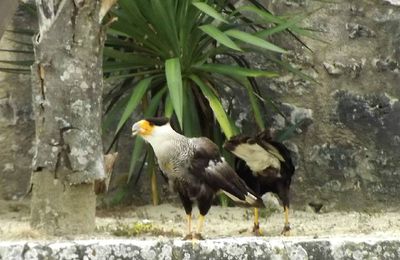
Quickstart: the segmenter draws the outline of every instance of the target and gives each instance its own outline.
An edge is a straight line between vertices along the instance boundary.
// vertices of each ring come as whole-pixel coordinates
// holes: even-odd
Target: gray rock
[[[288,103],[283,103],[279,106],[281,113],[286,117],[284,118],[281,114],[277,114],[273,116],[274,121],[272,127],[279,130],[289,126],[299,124],[299,127],[295,130],[299,133],[306,130],[313,122],[313,110],[309,109],[310,108],[299,107],[295,105]]]
[[[0,124],[9,126],[14,125],[16,124],[17,120],[16,112],[15,103],[12,101],[10,96],[7,97],[1,98],[0,99]]]
[[[400,130],[400,103],[398,99],[390,96],[386,93],[361,95],[345,91],[338,91],[335,95],[337,102],[336,112],[340,122],[344,124],[355,131],[362,131],[358,133],[374,134],[377,140],[377,145],[383,148],[391,148],[399,152],[398,142]]]
[[[352,4],[350,7],[350,11],[351,15],[355,16],[359,16],[361,17],[365,16],[365,12],[364,7],[361,6],[357,4]]]
[[[380,72],[390,71],[398,73],[399,71],[400,66],[398,61],[397,61],[392,57],[388,56],[390,57],[382,58],[383,57],[373,59],[372,62],[373,65],[379,73]]]
[[[347,23],[346,25],[346,29],[349,33],[349,38],[352,39],[358,38],[361,37],[375,37],[376,35],[376,33],[372,30],[366,26],[364,25],[353,23]]]
[[[330,75],[335,76],[339,76],[344,74],[349,75],[353,79],[357,78],[359,77],[366,60],[364,58],[360,61],[356,61],[355,59],[351,59],[349,63],[348,61],[346,64],[336,61],[332,63],[324,62],[323,64],[325,69],[328,73]]]
[[[267,210],[267,212],[280,212],[282,209],[282,205],[281,205],[277,195],[273,193],[267,193],[261,197]]]
[[[339,146],[335,144],[326,143],[320,146],[314,146],[312,156],[311,154],[312,161],[316,163],[325,167],[331,171],[328,172],[333,172],[337,174],[345,169],[349,167],[355,167],[356,164],[354,158],[352,148],[348,146]]]
[[[384,2],[395,6],[400,6],[400,0],[383,0]]]
[[[336,62],[332,64],[325,62],[323,63],[324,67],[328,73],[329,74],[334,76],[341,75],[344,73],[344,65],[341,63]]]

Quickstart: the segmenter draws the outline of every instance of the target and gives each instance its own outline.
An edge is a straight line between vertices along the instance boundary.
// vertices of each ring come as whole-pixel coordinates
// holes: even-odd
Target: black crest
[[[151,125],[155,125],[160,126],[165,125],[170,122],[169,118],[165,117],[153,117],[151,118],[145,118],[145,120],[149,122]]]

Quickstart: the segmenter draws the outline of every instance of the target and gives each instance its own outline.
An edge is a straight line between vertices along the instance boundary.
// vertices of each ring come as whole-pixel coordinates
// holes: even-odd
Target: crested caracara
[[[253,137],[242,135],[235,136],[224,143],[224,148],[231,152],[238,157],[235,163],[235,169],[239,176],[245,181],[247,185],[257,193],[260,197],[268,192],[272,192],[278,195],[283,204],[285,220],[284,227],[282,231],[282,235],[289,235],[290,227],[288,218],[289,202],[289,194],[291,179],[295,170],[291,157],[290,151],[280,142],[273,141],[268,130],[265,130]],[[258,208],[254,208],[254,223],[253,232],[258,235],[261,234],[259,226],[258,213]]]
[[[186,137],[174,131],[169,122],[169,118],[148,118],[136,122],[132,127],[132,134],[140,136],[151,145],[157,158],[160,169],[167,178],[169,183],[178,194],[183,205],[188,219],[188,233],[185,239],[202,239],[201,232],[205,217],[211,206],[215,194],[220,190],[222,191],[235,201],[247,204],[253,206],[262,205],[262,200],[257,196],[253,192],[220,155],[218,146],[206,137],[190,138]],[[196,202],[199,209],[200,215],[197,227],[196,233],[192,234],[191,228],[192,206]]]

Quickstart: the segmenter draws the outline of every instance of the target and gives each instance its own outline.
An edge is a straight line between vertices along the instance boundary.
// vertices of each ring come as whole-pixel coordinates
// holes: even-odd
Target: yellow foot
[[[286,224],[283,229],[281,233],[281,235],[286,236],[290,236],[290,231],[291,229],[289,224]]]
[[[182,238],[184,239],[182,240],[192,240],[193,239],[193,235],[194,234],[190,233],[188,234]]]
[[[252,231],[255,236],[263,236],[263,234],[259,226],[259,224],[254,224],[253,229]]]
[[[258,230],[253,230],[253,234],[256,236],[263,236],[263,231],[262,233],[261,229],[256,229]]]

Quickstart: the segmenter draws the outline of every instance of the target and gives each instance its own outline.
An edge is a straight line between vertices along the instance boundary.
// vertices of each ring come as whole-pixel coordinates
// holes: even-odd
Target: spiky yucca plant
[[[104,68],[107,80],[119,81],[105,98],[109,118],[114,118],[123,108],[123,113],[114,133],[119,132],[135,110],[139,108],[145,116],[156,116],[165,115],[174,119],[175,128],[179,129],[186,135],[191,136],[206,135],[214,139],[214,133],[219,136],[219,128],[228,139],[238,132],[229,114],[225,111],[221,101],[222,88],[227,87],[234,88],[238,86],[245,88],[251,106],[254,119],[260,128],[264,127],[263,117],[260,111],[260,101],[255,93],[254,85],[250,79],[256,77],[277,77],[277,72],[254,69],[244,65],[242,54],[250,52],[268,54],[279,62],[279,55],[287,51],[267,41],[268,36],[288,29],[301,33],[307,32],[296,25],[305,15],[295,16],[289,19],[272,15],[256,1],[242,1],[243,6],[237,7],[224,0],[208,0],[204,1],[182,0],[120,0],[119,5],[113,13],[113,19],[117,18],[108,31],[108,38],[104,52],[105,59]],[[137,166],[143,145],[141,140],[137,139],[133,150],[130,176]],[[230,57],[231,64],[221,63],[219,57]]]

